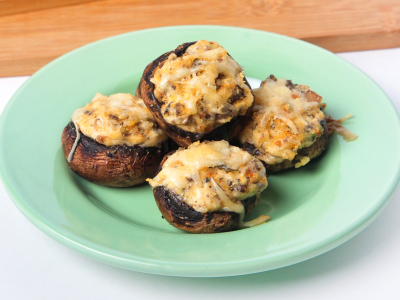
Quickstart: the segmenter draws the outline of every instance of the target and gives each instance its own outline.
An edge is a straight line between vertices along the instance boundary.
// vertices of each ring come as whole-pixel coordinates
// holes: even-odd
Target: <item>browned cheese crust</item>
[[[244,121],[251,115],[251,106],[248,110],[246,115],[238,116],[229,122],[222,125],[209,132],[192,132],[186,131],[174,125],[167,123],[161,112],[162,103],[156,97],[154,93],[155,89],[155,85],[151,81],[156,70],[162,67],[170,55],[174,53],[177,57],[181,57],[185,52],[187,48],[196,43],[197,42],[185,43],[179,46],[175,50],[165,53],[146,66],[141,79],[136,91],[136,96],[143,99],[144,102],[152,113],[155,120],[159,125],[167,134],[167,135],[179,145],[185,148],[196,141],[213,140],[224,140],[231,141],[240,131]],[[238,98],[242,97],[239,90],[237,94],[233,93],[232,96]],[[246,77],[244,79],[245,84],[251,89]]]
[[[80,131],[80,138],[73,154],[72,160],[68,163],[72,170],[84,178],[92,182],[103,185],[113,187],[127,187],[143,183],[148,178],[154,176],[166,150],[155,147],[150,147],[144,148],[137,146],[127,146],[123,145],[111,146],[105,146],[86,136]],[[64,129],[62,135],[62,147],[64,156],[67,160],[76,138],[76,130],[74,125],[71,121]]]
[[[263,81],[259,89],[254,90],[256,100],[252,117],[248,119],[244,129],[239,135],[239,142],[242,148],[262,161],[268,173],[277,172],[291,168],[299,168],[322,154],[333,131],[328,129],[327,123],[331,123],[330,118],[322,113],[325,106],[320,95],[313,91],[308,86],[293,84],[290,80],[278,79],[272,75]]]
[[[310,160],[314,159],[321,155],[324,151],[328,142],[331,133],[325,130],[323,135],[317,138],[313,144],[309,147],[303,148],[298,151],[298,153],[293,160],[285,160],[278,164],[274,165],[270,165],[263,162],[263,164],[266,170],[267,174],[273,173],[289,169],[294,168],[297,163],[299,163],[301,158],[306,156],[310,158]],[[242,148],[251,154],[257,157],[259,154],[259,150],[251,144],[247,143],[242,146]]]

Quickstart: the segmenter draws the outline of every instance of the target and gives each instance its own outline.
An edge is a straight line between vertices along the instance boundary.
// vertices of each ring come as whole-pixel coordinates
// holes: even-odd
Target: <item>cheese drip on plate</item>
[[[186,149],[180,149],[170,156],[164,163],[160,172],[152,179],[147,180],[153,188],[161,186],[177,195],[183,201],[197,211],[204,213],[216,211],[232,211],[240,214],[242,226],[245,210],[241,201],[253,196],[258,196],[268,185],[264,167],[261,161],[237,147],[231,146],[225,141],[219,141],[209,142],[207,141],[202,143],[197,142],[191,145]],[[264,222],[267,220],[262,218],[258,221]]]
[[[101,94],[96,94],[92,101],[84,107],[75,110],[71,118],[72,121],[83,134],[106,146],[122,145],[146,147],[161,147],[161,144],[167,139],[167,135],[159,128],[152,115],[145,105],[142,99],[138,98],[126,93],[118,93],[107,97]]]
[[[277,79],[273,76],[271,76],[261,83],[260,88],[253,90],[255,97],[255,104],[253,110],[253,115],[251,120],[240,134],[239,139],[242,144],[248,143],[254,145],[260,153],[257,157],[266,163],[272,165],[277,164],[285,160],[293,160],[297,154],[299,149],[311,146],[317,138],[324,134],[324,130],[325,116],[323,112],[321,102],[323,98],[311,90],[308,86],[302,85],[294,85],[291,81],[284,79]],[[296,167],[302,166],[308,162],[310,158],[304,157],[301,162]]]
[[[248,109],[252,104],[254,99],[250,89],[244,82],[244,76],[242,68],[229,56],[227,51],[216,42],[201,40],[190,46],[183,55],[178,57],[173,52],[160,68],[156,69],[154,76],[151,80],[155,84],[154,94],[161,104],[161,113],[165,121],[182,129],[189,132],[209,132],[215,128],[229,122],[235,117],[245,115]]]

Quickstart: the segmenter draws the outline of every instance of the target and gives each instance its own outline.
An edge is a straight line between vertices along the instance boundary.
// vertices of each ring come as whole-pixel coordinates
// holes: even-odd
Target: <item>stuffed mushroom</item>
[[[264,215],[252,221],[244,222],[243,218],[256,205],[261,193],[268,185],[263,163],[239,147],[232,146],[226,141],[205,141],[192,143],[187,149],[181,148],[165,157],[156,176],[148,180],[153,189],[153,193],[157,204],[164,218],[172,225],[182,230],[192,233],[205,233],[222,232],[264,223],[269,217]]]
[[[71,121],[64,129],[62,135],[62,146],[64,155],[71,169],[81,176],[90,181],[103,185],[115,187],[126,187],[143,183],[149,177],[154,176],[163,157],[168,150],[166,146],[167,136],[154,120],[151,113],[144,104],[142,99],[133,96],[129,94],[119,93],[108,97],[98,93],[89,104],[76,110],[71,117]]]
[[[223,47],[216,42],[201,40],[196,42],[182,44],[174,50],[164,54],[149,64],[145,69],[136,93],[137,96],[142,98],[153,114],[155,119],[171,138],[179,145],[185,147],[196,141],[207,140],[231,140],[240,131],[240,127],[243,121],[250,112],[254,101],[252,91],[245,77],[242,69]]]
[[[255,103],[252,116],[239,136],[239,140],[244,149],[258,158],[263,162],[268,172],[279,171],[293,167],[297,168],[306,164],[312,159],[320,155],[326,146],[330,132],[326,128],[326,117],[323,111],[322,97],[305,85],[294,84],[289,80],[276,78],[272,75],[262,82],[260,88],[253,90],[255,97]]]

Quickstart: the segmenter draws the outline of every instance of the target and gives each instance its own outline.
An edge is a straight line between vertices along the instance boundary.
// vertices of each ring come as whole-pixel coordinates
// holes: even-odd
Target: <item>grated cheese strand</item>
[[[77,146],[80,139],[80,135],[78,126],[74,121],[73,123],[75,127],[76,133],[76,138],[69,154],[67,158],[68,163],[70,163],[72,161],[73,157],[74,154]]]

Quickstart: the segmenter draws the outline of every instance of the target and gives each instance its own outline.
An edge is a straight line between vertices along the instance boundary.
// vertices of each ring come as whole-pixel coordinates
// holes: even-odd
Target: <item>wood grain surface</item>
[[[301,39],[318,45],[334,52],[400,47],[400,0],[265,0],[250,0],[246,1],[234,0],[200,0],[196,1],[182,0],[110,0],[106,1],[92,0],[62,0],[58,1],[46,0],[0,0],[0,77],[23,75],[30,75],[55,58],[85,44],[111,36],[132,31],[163,26],[200,24],[211,25],[224,25],[250,28],[279,33]]]

